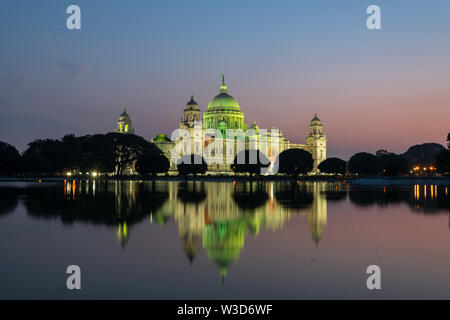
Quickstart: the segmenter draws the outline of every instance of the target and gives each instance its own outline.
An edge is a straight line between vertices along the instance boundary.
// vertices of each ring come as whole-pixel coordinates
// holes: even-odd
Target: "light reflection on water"
[[[289,284],[291,258],[290,247],[294,245],[291,240],[301,236],[288,225],[297,226],[299,221],[304,221],[309,234],[310,244],[300,244],[309,255],[319,252],[322,240],[330,227],[328,216],[332,213],[339,229],[332,232],[331,238],[337,233],[341,239],[361,240],[361,244],[355,243],[355,251],[365,244],[370,248],[378,239],[367,240],[357,233],[366,226],[360,215],[375,208],[382,211],[419,213],[425,216],[448,215],[450,203],[447,187],[431,185],[364,187],[351,187],[337,182],[196,182],[192,181],[174,182],[143,182],[131,181],[113,182],[68,180],[60,184],[0,184],[0,226],[13,232],[19,230],[21,225],[13,222],[13,230],[4,222],[23,206],[27,217],[36,218],[42,223],[55,220],[81,231],[89,230],[86,226],[95,225],[97,229],[89,229],[90,234],[105,235],[104,227],[116,236],[116,242],[107,244],[108,251],[113,246],[120,248],[120,252],[132,251],[125,262],[115,251],[109,258],[124,268],[122,276],[131,278],[130,272],[141,273],[142,257],[137,249],[142,243],[129,243],[134,236],[139,239],[150,237],[148,229],[143,230],[142,226],[151,225],[160,230],[175,224],[182,251],[174,247],[163,253],[178,261],[181,254],[191,265],[203,251],[208,259],[199,258],[202,269],[207,262],[215,264],[220,286],[204,285],[205,289],[197,295],[188,288],[182,288],[176,293],[161,296],[151,283],[142,284],[148,290],[143,297],[159,298],[202,297],[211,298],[228,297],[242,285],[229,284],[229,268],[240,261],[248,240],[255,252],[260,246],[268,247],[265,255],[276,255],[279,263],[286,269],[286,283],[266,295],[244,296],[240,298],[268,297],[277,298],[294,297],[340,297],[337,284],[332,284],[328,291],[320,291],[310,284],[311,294],[304,292],[296,296]],[[342,261],[332,255],[344,248],[331,240],[324,244],[329,266],[325,262],[320,268],[331,268]],[[162,244],[173,240],[173,234],[156,232],[152,240]],[[104,244],[91,243],[88,249],[93,255],[107,251]],[[0,267],[3,275],[14,270],[13,260]],[[209,278],[179,266],[186,272],[201,282]],[[379,225],[394,223],[384,216],[371,223]],[[257,256],[242,262],[260,268]],[[105,292],[98,288],[92,296],[88,291],[86,297],[105,297]],[[321,272],[313,268],[302,270],[306,277]],[[267,234],[279,235],[273,243],[267,242]],[[360,289],[347,292],[344,296],[353,296],[364,291]],[[40,296],[37,288],[31,296],[42,297],[53,296],[47,292]],[[84,259],[92,263],[95,259],[85,252]],[[118,291],[117,298],[136,297],[128,292],[122,297]],[[0,297],[10,297],[8,291],[0,290]],[[48,229],[57,227],[53,223],[42,227]],[[133,288],[135,292],[141,292],[138,283]],[[389,293],[395,297],[401,297],[402,290],[395,294]],[[388,236],[380,233],[378,242]],[[396,257],[395,252],[389,252],[392,261]],[[14,248],[13,238],[1,240],[10,242]],[[40,261],[40,268],[45,269],[47,264]],[[66,233],[61,229],[59,237],[64,238]],[[443,245],[446,251],[450,248],[450,242]],[[344,229],[352,227],[353,235]],[[22,252],[26,257],[30,247]],[[235,274],[239,273],[238,268],[232,268]],[[419,228],[419,220],[412,227]],[[55,295],[66,297],[66,292]],[[402,230],[398,230],[400,241]],[[58,246],[58,240],[51,245]],[[27,237],[33,237],[33,231]],[[393,235],[391,241],[397,241]],[[347,218],[348,224],[342,223]],[[203,296],[207,292],[212,295]],[[347,257],[351,260],[357,257]],[[77,247],[76,242],[71,245]]]

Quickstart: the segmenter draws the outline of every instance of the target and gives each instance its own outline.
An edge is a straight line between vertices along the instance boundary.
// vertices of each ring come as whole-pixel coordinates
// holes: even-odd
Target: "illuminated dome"
[[[154,141],[160,142],[171,141],[167,136],[166,134],[157,134],[153,140]]]
[[[203,246],[207,253],[208,257],[220,267],[220,274],[223,282],[227,274],[227,267],[239,258],[240,253],[244,247],[245,237],[248,231],[248,225],[245,220],[239,219],[241,220],[221,221],[211,225],[206,225],[203,234]]]
[[[227,129],[240,129],[247,130],[247,125],[245,124],[243,111],[242,112],[238,103],[232,96],[228,94],[228,89],[225,83],[224,77],[222,74],[222,82],[220,88],[219,94],[212,99],[209,103],[206,112],[204,112],[203,117],[205,129],[217,129],[220,121],[224,121]]]
[[[253,123],[250,128],[257,132],[259,132],[259,127],[256,122],[253,122]]]
[[[225,83],[224,77],[222,74],[222,83],[220,87],[220,93],[211,100],[208,105],[207,111],[213,111],[218,110],[216,111],[229,110],[240,111],[240,107],[238,103],[232,96],[228,94],[228,89]]]

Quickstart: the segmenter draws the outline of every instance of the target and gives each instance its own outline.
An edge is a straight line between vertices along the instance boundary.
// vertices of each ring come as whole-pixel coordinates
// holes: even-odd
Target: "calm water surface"
[[[70,182],[64,183],[0,183],[0,299],[51,298],[73,299],[84,298],[211,299],[388,298],[437,298],[450,299],[450,237],[449,222],[450,200],[448,187],[425,185],[385,187],[351,187],[338,183],[314,182],[102,182]],[[66,267],[73,264],[80,265],[82,272],[82,291],[69,291],[66,287]],[[366,286],[366,267],[373,264],[380,265],[382,290],[370,292]]]

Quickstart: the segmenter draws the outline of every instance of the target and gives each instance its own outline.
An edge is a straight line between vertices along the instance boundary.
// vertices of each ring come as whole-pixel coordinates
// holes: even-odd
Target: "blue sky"
[[[0,139],[23,149],[28,141],[38,138],[59,137],[68,132],[83,134],[112,131],[122,109],[126,107],[133,119],[136,133],[150,139],[157,133],[169,133],[178,126],[184,105],[193,92],[202,111],[217,92],[221,73],[225,74],[231,93],[239,102],[249,124],[255,121],[262,127],[278,126],[292,142],[302,143],[311,117],[318,111],[328,137],[329,155],[347,157],[357,151],[375,152],[379,147],[402,153],[412,144],[433,141],[442,143],[450,128],[449,59],[450,1],[440,1],[381,1],[139,1],[97,0],[81,1],[43,0],[37,1],[3,0],[0,6]],[[367,15],[365,11],[369,4],[378,4],[382,11],[382,30],[368,31],[365,25]],[[82,30],[66,30],[66,8],[71,4],[80,5],[82,12]]]

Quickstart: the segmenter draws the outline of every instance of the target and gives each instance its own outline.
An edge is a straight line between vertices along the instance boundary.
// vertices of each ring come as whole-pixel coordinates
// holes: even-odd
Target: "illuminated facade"
[[[213,173],[226,173],[231,172],[230,165],[238,153],[244,149],[256,149],[265,154],[273,165],[279,153],[289,149],[302,149],[311,153],[314,163],[314,171],[318,172],[317,165],[326,158],[326,137],[320,119],[315,115],[311,122],[306,138],[306,144],[300,144],[292,143],[282,135],[281,130],[273,127],[269,130],[260,129],[255,121],[249,128],[245,121],[245,116],[236,100],[230,94],[223,75],[218,95],[211,99],[206,110],[202,115],[199,107],[193,96],[185,106],[184,114],[179,126],[179,134],[172,142],[166,135],[157,135],[152,141],[161,149],[168,159],[172,159],[171,171],[176,171],[176,163],[175,158],[179,158],[184,155],[195,154],[203,155],[208,164],[208,172]],[[208,148],[213,143],[218,143],[217,137],[224,146]],[[241,147],[237,144],[242,141]],[[210,161],[213,159],[221,161]]]

